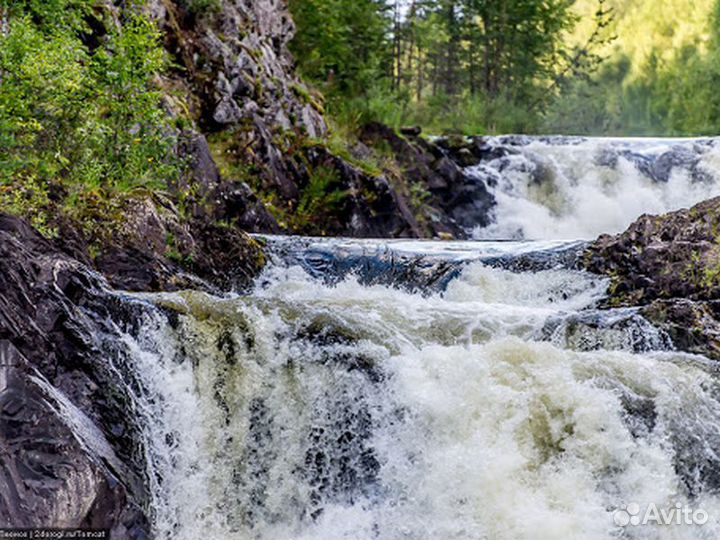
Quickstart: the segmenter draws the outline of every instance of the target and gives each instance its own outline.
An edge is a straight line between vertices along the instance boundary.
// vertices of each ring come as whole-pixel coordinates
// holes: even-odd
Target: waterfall
[[[592,239],[603,233],[612,234],[621,232],[643,213],[659,214],[691,206],[703,200],[720,195],[720,144],[715,139],[628,139],[548,137],[497,137],[487,139],[487,158],[478,165],[468,169],[468,173],[486,184],[496,201],[492,224],[487,227],[477,227],[473,234],[476,239],[516,238],[545,239]]]
[[[155,533],[161,539],[408,539],[713,538],[720,534],[720,391],[715,368],[707,359],[674,351],[669,339],[632,309],[601,311],[595,309],[608,288],[607,280],[574,269],[564,254],[578,244],[557,242],[464,243],[292,240],[276,238],[268,244],[275,257],[250,294],[219,297],[196,291],[134,296],[147,308],[145,318],[124,334],[132,368],[144,384],[137,396],[147,455]],[[653,505],[666,513],[684,508],[710,516],[705,524],[629,523],[630,517]],[[441,273],[430,290],[402,286],[397,275],[426,277]]]

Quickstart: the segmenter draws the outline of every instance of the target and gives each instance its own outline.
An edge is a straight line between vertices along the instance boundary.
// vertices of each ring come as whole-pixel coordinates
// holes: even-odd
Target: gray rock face
[[[229,130],[262,166],[262,176],[268,186],[278,190],[285,197],[297,196],[291,181],[294,171],[288,166],[278,142],[283,131],[299,132],[312,139],[323,137],[327,130],[322,114],[295,73],[293,60],[287,47],[294,34],[294,25],[285,2],[277,0],[222,0],[219,13],[191,17],[178,0],[171,2],[152,0],[149,12],[160,22],[166,36],[166,47],[186,69],[185,78],[196,98],[198,121],[201,129],[213,132]]]
[[[137,426],[130,413],[131,398],[110,361],[121,353],[111,347],[115,340],[103,339],[113,331],[106,321],[110,312],[119,308],[111,296],[103,291],[101,280],[78,263],[64,256],[22,221],[0,214],[0,527],[90,527],[111,530],[114,538],[147,538],[150,534],[149,521],[143,510],[148,497],[143,478],[145,464]]]
[[[229,220],[252,232],[279,233],[280,225],[263,207],[261,193],[271,195],[274,206],[291,213],[300,205],[303,192],[319,169],[337,175],[340,188],[351,194],[338,213],[318,209],[320,227],[298,230],[288,225],[294,233],[392,237],[448,235],[462,237],[466,233],[454,218],[469,208],[476,213],[487,214],[487,193],[463,174],[458,164],[439,149],[415,136],[412,155],[404,155],[406,143],[385,126],[370,126],[370,138],[382,144],[390,142],[403,170],[401,182],[396,182],[386,175],[374,176],[342,157],[331,155],[320,140],[328,133],[322,114],[321,98],[312,94],[296,75],[294,61],[287,48],[295,29],[286,2],[279,0],[222,0],[217,14],[191,15],[182,0],[169,1],[153,0],[150,13],[158,20],[165,35],[166,48],[185,69],[174,75],[175,85],[189,90],[188,104],[198,129],[216,140],[246,172],[244,178],[233,178],[234,171],[226,171],[227,177],[221,175],[203,135],[192,134],[182,149],[193,165],[192,180],[211,194],[209,198],[217,207],[217,219]],[[413,202],[407,186],[428,187],[435,197],[426,212]],[[485,198],[479,205],[467,200],[476,196]],[[458,186],[462,187],[460,197],[454,194]]]

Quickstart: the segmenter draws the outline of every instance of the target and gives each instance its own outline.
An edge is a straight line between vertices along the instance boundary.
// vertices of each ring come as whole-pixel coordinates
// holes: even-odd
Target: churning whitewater
[[[276,255],[251,294],[216,297],[200,292],[134,296],[125,300],[147,305],[144,320],[124,337],[136,377],[135,396],[143,422],[154,525],[158,538],[173,539],[450,539],[531,540],[636,538],[687,539],[720,537],[720,386],[715,368],[706,358],[675,352],[669,338],[631,309],[596,311],[608,285],[605,279],[572,269],[580,244],[563,242],[473,242],[463,243],[294,240],[274,237],[267,246]],[[636,156],[663,155],[657,143],[617,148],[613,167],[598,164],[586,141],[558,146],[536,141],[511,156],[507,176],[496,167],[497,222],[478,237],[579,238],[620,229],[640,213],[681,205],[718,189],[713,179],[703,175],[717,156],[713,144],[697,142],[699,159],[672,167],[665,182],[640,177]],[[531,153],[559,160],[550,185],[532,183],[532,174],[513,167]],[[670,524],[640,519],[651,506],[670,516]],[[708,519],[701,524],[674,519],[682,509]],[[657,159],[646,162],[648,174],[664,175]]]
[[[720,143],[714,139],[637,139],[542,137],[513,136],[489,138],[487,142],[489,159],[467,171],[486,185],[496,200],[493,225],[474,230],[476,239],[593,239],[602,234],[622,233],[642,213],[660,214],[691,206],[703,200],[720,195]]]

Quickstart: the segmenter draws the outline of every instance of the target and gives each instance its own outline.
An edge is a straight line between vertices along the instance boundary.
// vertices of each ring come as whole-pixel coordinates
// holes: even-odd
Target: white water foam
[[[199,538],[257,539],[512,539],[711,538],[719,536],[720,500],[710,479],[720,445],[720,386],[700,359],[672,352],[570,351],[560,343],[535,341],[547,320],[591,307],[607,287],[605,281],[579,272],[557,270],[518,274],[473,263],[444,292],[425,297],[381,286],[361,287],[352,276],[333,287],[311,279],[298,268],[270,268],[261,279],[262,287],[249,297],[217,298],[197,291],[145,297],[178,315],[175,324],[162,323],[162,316],[145,323],[142,339],[132,339],[138,369],[149,388],[145,398],[151,471],[159,479],[154,486],[157,537],[187,540]],[[613,510],[631,502],[671,507],[677,501],[707,511],[712,520],[704,526],[632,526],[621,530],[613,521]]]
[[[720,143],[704,140],[584,139],[573,144],[566,140],[537,139],[525,145],[508,147],[513,153],[469,169],[469,173],[490,184],[490,191],[497,200],[493,224],[484,228],[478,227],[474,232],[475,239],[593,239],[603,233],[612,234],[621,232],[643,213],[658,214],[691,206],[703,200],[720,195]],[[666,163],[651,174],[652,163]],[[500,145],[499,140],[490,139],[491,144]]]

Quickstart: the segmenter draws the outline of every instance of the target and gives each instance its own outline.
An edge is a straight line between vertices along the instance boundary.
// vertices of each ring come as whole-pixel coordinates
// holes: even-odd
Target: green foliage
[[[720,128],[720,94],[716,91],[720,80],[720,20],[718,16],[720,2],[716,0],[660,0],[653,2],[611,0],[619,14],[613,30],[619,36],[614,48],[604,51],[609,58],[601,70],[589,78],[577,78],[569,82],[564,97],[553,104],[545,119],[544,130],[596,135],[665,135],[676,136],[715,135]],[[583,0],[578,8],[587,9],[587,1]]]
[[[434,132],[482,133],[504,131],[531,131],[539,128],[542,106],[560,91],[562,79],[594,66],[598,59],[588,50],[603,41],[603,31],[609,12],[601,7],[607,0],[592,0],[600,7],[591,18],[598,27],[583,47],[565,40],[578,19],[568,0],[292,0],[290,5],[299,30],[292,46],[304,75],[328,95],[327,112],[341,125],[357,127],[369,121],[379,121],[395,127],[410,123],[419,124]]]
[[[327,110],[338,124],[355,127],[374,120],[396,127],[415,123],[434,133],[455,132],[470,134],[510,132],[552,132],[603,135],[717,135],[720,124],[720,0],[394,0],[292,0],[291,5],[299,28],[293,47],[304,74],[328,95]]]
[[[156,189],[165,186],[166,180],[177,173],[178,164],[173,156],[174,139],[161,105],[161,94],[153,88],[153,78],[164,69],[165,62],[157,30],[151,22],[137,14],[127,13],[121,31],[109,23],[111,30],[100,46],[91,50],[83,40],[84,22],[94,2],[77,0],[26,1],[6,2],[3,14],[8,31],[0,35],[0,145],[3,149],[0,159],[0,209],[30,217],[38,225],[45,228],[53,215],[61,212],[85,222],[89,229],[96,229],[103,216],[117,214],[123,195],[139,189]]]
[[[78,40],[63,34],[48,37],[38,30],[26,16],[13,20],[10,33],[0,38],[0,71],[2,78],[0,89],[0,145],[5,149],[0,159],[0,180],[7,185],[15,179],[34,177],[42,184],[46,184],[65,169],[77,157],[78,145],[73,145],[73,136],[82,120],[85,109],[83,102],[86,96],[87,80],[84,65],[88,60],[86,52]]]
[[[388,40],[389,22],[383,14],[384,0],[290,0],[290,6],[298,29],[292,47],[296,57],[301,60],[300,68],[306,77],[331,91],[346,94],[360,94],[383,74],[388,61]]]
[[[117,189],[126,190],[138,186],[160,188],[174,171],[174,164],[168,161],[173,141],[168,135],[167,116],[160,106],[162,94],[152,88],[152,78],[165,67],[165,57],[159,45],[160,36],[153,23],[142,16],[133,15],[124,23],[122,32],[112,34],[107,46],[93,55],[89,68],[92,84],[96,90],[90,97],[99,113],[92,121],[89,130],[92,135],[86,145],[89,161],[94,165],[84,172],[93,175],[83,181],[103,185],[111,185]]]
[[[51,34],[61,31],[77,31],[85,28],[85,19],[91,12],[95,2],[88,0],[0,0],[0,13],[3,13],[6,21],[10,21],[18,17],[25,17],[33,22],[36,28],[44,33]]]
[[[397,130],[404,126],[413,125],[422,126],[426,132],[434,134],[446,134],[459,133],[467,135],[533,132],[538,130],[542,118],[525,103],[520,103],[505,94],[493,97],[482,94],[470,95],[463,97],[450,97],[443,93],[416,102],[406,95],[400,95],[380,89],[365,97],[334,98],[330,100],[327,110],[336,125],[347,131],[356,131],[366,123],[374,121],[383,123]]]
[[[541,129],[546,132],[575,135],[593,134],[622,135],[630,131],[636,132],[638,130],[629,128],[629,123],[635,124],[637,120],[630,120],[623,84],[631,66],[629,57],[622,58],[605,63],[595,78],[584,78],[573,81],[560,99],[555,100],[545,112]],[[628,117],[628,123],[621,121],[621,117]]]
[[[302,192],[298,206],[291,218],[293,230],[299,231],[308,230],[315,231],[322,228],[321,222],[338,212],[343,202],[350,195],[347,191],[340,189],[341,185],[339,174],[335,169],[321,166],[311,171],[309,182]]]

